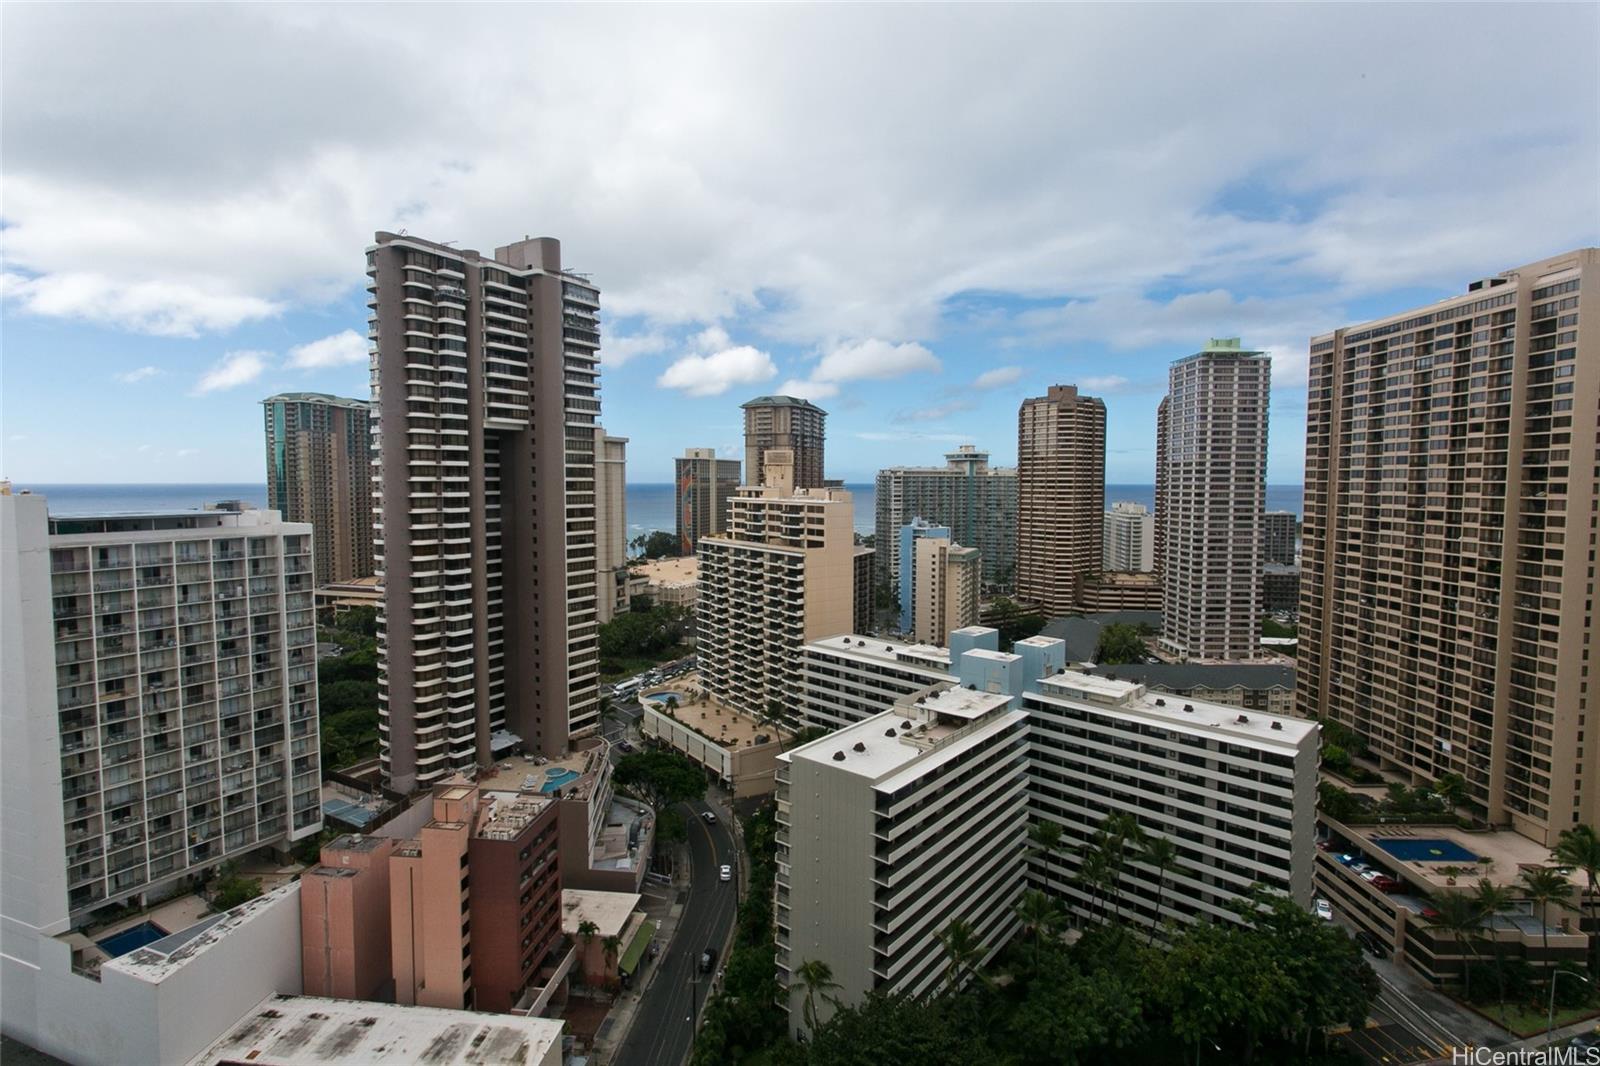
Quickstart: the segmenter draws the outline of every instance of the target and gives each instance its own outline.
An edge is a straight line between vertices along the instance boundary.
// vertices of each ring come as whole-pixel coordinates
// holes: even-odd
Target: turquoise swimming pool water
[[[1417,862],[1440,861],[1474,863],[1478,857],[1454,841],[1438,838],[1394,838],[1373,840],[1377,846],[1402,861]]]
[[[547,773],[539,788],[540,792],[547,793],[563,787],[581,776],[578,772],[565,768],[560,768]]]

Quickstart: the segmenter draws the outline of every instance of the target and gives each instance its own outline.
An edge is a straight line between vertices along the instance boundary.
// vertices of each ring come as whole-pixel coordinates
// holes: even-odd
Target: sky
[[[1589,5],[560,6],[6,5],[0,15],[0,360],[0,474],[24,483],[257,481],[265,477],[260,399],[284,389],[367,395],[364,252],[375,230],[397,230],[486,252],[529,234],[560,237],[566,266],[591,274],[603,291],[603,425],[629,439],[629,481],[670,481],[672,456],[693,445],[741,455],[740,402],[771,391],[807,396],[828,410],[827,474],[858,482],[888,464],[938,465],[951,446],[970,441],[1013,463],[1018,403],[1061,382],[1106,400],[1108,482],[1152,483],[1154,416],[1169,362],[1232,335],[1273,358],[1269,482],[1301,481],[1308,337],[1460,292],[1469,281],[1600,240],[1600,7]]]

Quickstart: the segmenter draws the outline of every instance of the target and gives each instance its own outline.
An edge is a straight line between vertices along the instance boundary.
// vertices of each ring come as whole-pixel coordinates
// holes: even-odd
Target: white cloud
[[[365,364],[368,360],[368,339],[349,328],[336,334],[314,341],[292,347],[287,357],[287,366],[294,369],[317,369],[354,364]]]
[[[114,375],[116,380],[125,384],[133,384],[161,374],[162,370],[156,366],[148,365]]]
[[[778,395],[786,395],[816,401],[836,396],[840,390],[836,383],[802,379],[791,379],[786,381],[776,390]]]
[[[926,348],[914,342],[895,344],[875,338],[837,345],[824,355],[811,376],[819,381],[834,382],[893,379],[916,372],[937,373],[941,370],[941,362]]]
[[[923,422],[940,421],[952,415],[973,409],[975,405],[972,400],[959,397],[931,407],[897,412],[892,418],[897,422]]]
[[[1015,366],[1005,366],[991,369],[983,372],[974,380],[971,387],[980,390],[987,390],[999,388],[1016,383],[1022,377],[1023,371],[1021,367]]]
[[[201,395],[215,391],[231,389],[255,381],[266,368],[270,353],[244,350],[227,353],[201,376],[192,390],[192,394]]]
[[[651,331],[646,333],[611,337],[605,340],[601,352],[603,364],[609,367],[620,367],[639,355],[655,354],[666,349],[669,344],[668,338],[660,332]]]
[[[0,293],[19,304],[23,311],[40,316],[71,318],[153,335],[193,337],[205,332],[228,329],[247,321],[268,317],[282,310],[278,302],[181,279],[118,281],[93,272],[67,271],[32,277],[9,272],[0,279]]]
[[[1092,395],[1100,395],[1116,393],[1125,389],[1131,384],[1129,379],[1120,375],[1106,375],[1081,378],[1076,383],[1082,392]]]
[[[176,449],[175,455],[180,458],[187,458],[199,454],[199,449],[187,448]]]
[[[720,395],[735,385],[755,384],[769,380],[777,374],[777,368],[768,354],[748,345],[742,345],[703,355],[687,355],[677,360],[658,377],[657,383],[660,387],[676,389],[697,397]]]

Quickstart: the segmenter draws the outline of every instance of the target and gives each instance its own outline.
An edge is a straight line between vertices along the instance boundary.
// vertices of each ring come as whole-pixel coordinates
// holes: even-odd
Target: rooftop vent
[[[833,761],[844,761],[846,758],[845,753],[842,751],[836,751],[832,757]]]
[[[884,649],[887,652],[891,652],[895,649],[893,649],[892,645],[885,644]]]
[[[911,720],[906,720],[901,723],[900,729],[907,730],[911,729],[912,725]]]
[[[886,730],[884,735],[887,737],[892,738],[896,736],[895,728],[891,727]]]
[[[1283,727],[1281,722],[1275,721],[1271,723],[1271,729],[1276,730],[1281,730]]]
[[[1247,724],[1249,721],[1248,716],[1242,714],[1236,717],[1236,724]]]
[[[853,750],[859,753],[866,752],[866,747],[864,742],[859,741],[853,746]]]
[[[1192,713],[1194,709],[1192,704],[1185,704],[1183,710],[1187,713]]]
[[[1156,707],[1164,707],[1165,703],[1164,699],[1160,698],[1156,698],[1154,702]]]
[[[966,687],[970,690],[976,690],[976,686],[975,683],[969,683]]]

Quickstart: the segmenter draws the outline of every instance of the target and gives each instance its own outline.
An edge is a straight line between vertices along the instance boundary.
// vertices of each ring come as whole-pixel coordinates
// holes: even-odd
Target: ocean
[[[51,514],[64,516],[195,509],[220,500],[243,500],[258,507],[266,507],[266,490],[262,483],[220,484],[130,484],[14,485],[14,491],[26,490],[48,496]],[[671,483],[640,483],[627,486],[628,539],[656,530],[675,532],[674,487]],[[846,484],[854,499],[854,529],[864,536],[875,531],[875,486],[871,484]],[[1267,486],[1266,509],[1301,513],[1302,486],[1276,484]],[[1121,501],[1140,503],[1154,509],[1154,485],[1107,484],[1106,505]]]

